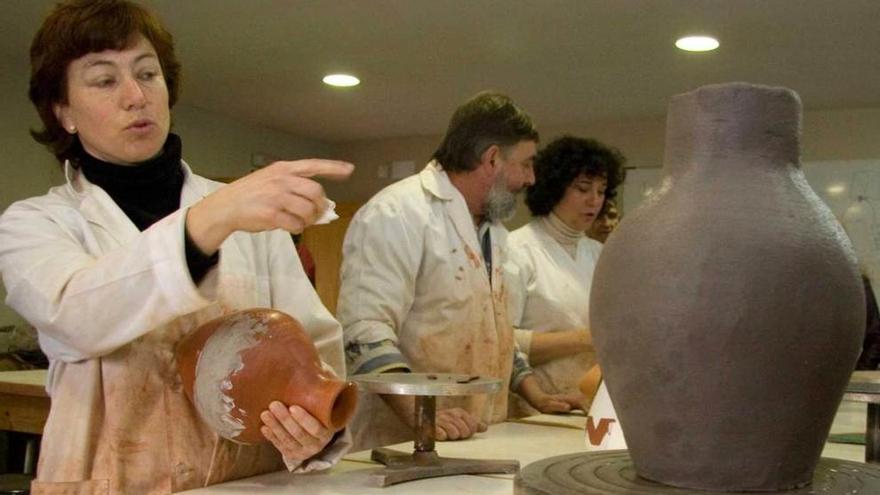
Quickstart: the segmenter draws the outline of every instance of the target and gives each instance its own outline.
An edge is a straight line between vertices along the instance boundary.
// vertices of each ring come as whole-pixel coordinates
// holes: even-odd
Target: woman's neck
[[[540,223],[548,234],[555,240],[574,258],[578,242],[585,236],[585,233],[571,227],[567,224],[554,213],[552,212],[540,219]]]

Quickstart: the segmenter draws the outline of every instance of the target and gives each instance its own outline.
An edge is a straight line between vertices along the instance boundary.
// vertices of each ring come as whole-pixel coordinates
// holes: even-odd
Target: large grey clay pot
[[[865,321],[864,295],[853,249],[839,223],[807,184],[799,165],[800,103],[797,94],[787,89],[736,83],[707,86],[673,98],[669,108],[663,183],[657,192],[626,217],[607,242],[597,266],[591,296],[591,325],[600,363],[638,475],[673,486],[724,491],[775,491],[809,484],[838,405],[860,349]]]

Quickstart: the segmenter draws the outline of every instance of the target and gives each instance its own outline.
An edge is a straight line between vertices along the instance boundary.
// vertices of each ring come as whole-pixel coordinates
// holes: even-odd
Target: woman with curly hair
[[[535,184],[527,189],[526,202],[533,216],[531,222],[509,235],[509,261],[505,267],[509,291],[509,309],[518,344],[527,355],[542,388],[549,393],[569,394],[578,393],[578,381],[596,363],[589,326],[589,296],[594,267],[603,245],[584,234],[602,213],[616,193],[625,176],[623,168],[624,158],[620,152],[595,140],[566,136],[551,142],[538,154],[535,165]],[[512,416],[536,413],[519,400],[510,411]],[[582,402],[587,411],[589,398],[583,397]]]

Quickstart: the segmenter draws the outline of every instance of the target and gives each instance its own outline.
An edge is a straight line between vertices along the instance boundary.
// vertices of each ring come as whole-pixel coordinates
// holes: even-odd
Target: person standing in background
[[[862,278],[865,291],[866,305],[866,325],[865,336],[863,342],[863,349],[857,361],[856,370],[875,370],[880,369],[880,311],[877,304],[875,294],[869,277],[863,273]]]
[[[605,243],[608,237],[616,228],[620,221],[620,215],[615,200],[608,199],[602,211],[599,216],[591,225],[586,232],[587,236],[603,244]]]
[[[596,362],[589,326],[589,301],[593,272],[603,246],[597,241],[589,238],[584,234],[602,214],[624,180],[624,157],[616,150],[594,140],[567,136],[553,141],[538,153],[535,165],[535,183],[526,190],[526,203],[533,216],[530,223],[511,233],[509,239],[509,257],[504,270],[508,282],[509,310],[518,345],[526,354],[542,389],[556,394],[578,394],[585,412],[589,408],[588,399],[580,395],[578,384],[581,378]],[[511,417],[526,416],[538,412],[522,401],[512,397]]]
[[[507,390],[519,392],[536,409],[545,412],[568,411],[573,405],[570,399],[545,393],[538,387],[523,356],[516,352],[507,311],[505,283],[501,269],[506,257],[506,230],[500,221],[510,217],[516,208],[516,194],[534,181],[532,166],[539,135],[528,115],[502,94],[484,91],[456,109],[443,140],[430,163],[420,173],[391,185],[378,193],[357,212],[345,236],[338,313],[343,327],[349,373],[355,374],[400,371],[458,373],[500,378],[504,385],[501,392],[464,397],[437,397],[436,436],[439,440],[464,439],[507,417]],[[413,397],[361,394],[361,406],[352,423],[355,449],[368,448],[412,439]]]
[[[310,250],[308,248],[302,241],[302,234],[293,234],[292,237],[300,261],[305,272],[313,287],[316,287],[316,267],[315,262]]]

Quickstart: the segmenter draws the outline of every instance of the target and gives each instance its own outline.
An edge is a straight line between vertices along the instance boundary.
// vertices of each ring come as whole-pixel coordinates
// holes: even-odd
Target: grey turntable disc
[[[380,374],[367,374],[353,375],[349,378],[371,392],[383,394],[425,396],[442,396],[469,395],[485,393],[494,393],[501,389],[501,379],[471,375],[435,373],[382,373]]]
[[[573,454],[548,458],[531,464],[522,469],[515,479],[514,495],[581,495],[585,494],[620,495],[718,495],[720,493],[672,487],[645,480],[637,476],[627,451],[613,450],[608,451]],[[828,458],[822,458],[817,466],[812,484],[798,489],[775,492],[785,495],[821,494],[826,495],[871,495],[880,494],[880,466]]]

